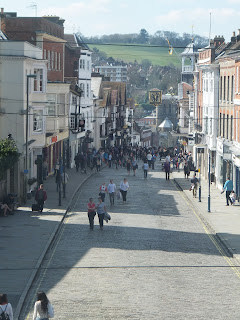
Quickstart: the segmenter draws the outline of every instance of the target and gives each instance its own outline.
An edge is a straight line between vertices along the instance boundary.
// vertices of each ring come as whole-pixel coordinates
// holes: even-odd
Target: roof
[[[8,39],[4,33],[0,30],[0,40],[8,40]]]
[[[78,47],[79,45],[82,49],[91,51],[87,44],[86,44],[82,38],[79,34],[74,34],[78,45]]]
[[[191,43],[187,45],[183,52],[182,51],[181,55],[192,55],[190,56],[197,54],[198,54],[198,49],[194,44],[192,41]]]
[[[167,118],[165,118],[165,120],[157,127],[164,129],[172,129],[173,125],[171,121]]]
[[[74,34],[64,34],[64,38],[67,42],[67,44],[71,47],[79,47],[75,36]]]

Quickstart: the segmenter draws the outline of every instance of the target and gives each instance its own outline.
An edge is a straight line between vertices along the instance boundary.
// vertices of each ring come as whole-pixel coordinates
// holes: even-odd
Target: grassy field
[[[116,60],[123,61],[127,63],[136,61],[140,64],[143,59],[147,59],[151,61],[153,65],[158,65],[163,66],[171,64],[180,67],[181,63],[177,55],[179,55],[182,51],[182,49],[177,49],[177,54],[173,51],[173,55],[169,55],[168,48],[144,46],[138,45],[133,46],[123,45],[89,45],[90,48],[96,47],[101,51],[105,52],[108,57],[112,57]]]

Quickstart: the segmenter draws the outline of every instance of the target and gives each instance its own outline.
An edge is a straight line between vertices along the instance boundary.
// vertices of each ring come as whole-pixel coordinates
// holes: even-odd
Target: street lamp
[[[26,197],[27,195],[27,184],[28,166],[28,135],[29,117],[29,84],[29,79],[32,78],[36,79],[36,75],[34,74],[28,74],[27,77],[27,99],[26,104],[27,102],[26,109],[26,150],[25,148],[26,154],[25,168],[26,180]]]
[[[210,149],[209,151],[209,159],[208,174],[208,212],[211,212],[210,207],[210,198],[211,200],[210,196],[210,192],[211,178],[211,165],[210,160],[211,162],[210,153]]]

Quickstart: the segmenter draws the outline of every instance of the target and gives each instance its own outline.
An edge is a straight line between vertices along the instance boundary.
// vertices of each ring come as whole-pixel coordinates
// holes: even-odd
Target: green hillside
[[[108,57],[112,57],[116,60],[124,61],[125,63],[132,62],[136,61],[140,64],[143,59],[147,59],[151,61],[153,65],[158,65],[163,66],[171,64],[175,65],[180,67],[181,63],[177,55],[178,55],[182,52],[182,49],[176,49],[177,54],[173,50],[173,55],[169,55],[168,48],[159,47],[155,47],[139,45],[124,45],[89,45],[90,48],[96,47],[98,49],[106,53]]]

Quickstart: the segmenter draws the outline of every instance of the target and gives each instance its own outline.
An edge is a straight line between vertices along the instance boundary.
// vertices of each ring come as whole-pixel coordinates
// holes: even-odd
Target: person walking
[[[44,187],[43,184],[40,184],[40,186],[35,195],[35,199],[37,202],[39,207],[39,211],[42,212],[43,210],[44,203],[47,199],[47,194],[45,190],[44,191]]]
[[[87,205],[88,212],[88,216],[89,220],[90,228],[92,231],[94,228],[94,218],[96,214],[96,207],[95,202],[94,204],[92,197],[91,199],[90,197],[89,202]]]
[[[67,188],[66,187],[66,186],[69,180],[69,177],[67,173],[65,172],[64,174],[64,171],[61,175],[61,179],[63,187]]]
[[[110,153],[108,157],[108,165],[110,169],[112,166],[112,154]]]
[[[131,165],[131,161],[132,160],[128,159],[126,165],[127,170],[128,174],[129,175],[130,175]]]
[[[132,164],[133,173],[135,173],[132,175],[136,176],[136,170],[138,166],[136,159],[133,157]]]
[[[3,312],[5,316],[5,319],[13,320],[13,312],[11,304],[8,301],[7,294],[0,294],[0,318]]]
[[[101,160],[99,155],[97,158],[96,164],[97,172],[100,172]]]
[[[99,189],[100,191],[99,195],[102,199],[103,203],[105,199],[105,194],[106,194],[108,190],[107,191],[107,186],[105,185],[105,181],[100,187]]]
[[[192,179],[191,180],[192,185],[193,197],[196,198],[197,194],[197,188],[199,180],[198,179],[196,176],[196,173],[194,173],[194,175]]]
[[[109,196],[110,200],[110,204],[111,206],[114,205],[114,201],[116,189],[116,185],[114,184],[112,179],[111,179],[107,189],[108,189]]]
[[[120,191],[122,195],[123,203],[127,203],[126,202],[127,191],[129,190],[129,184],[126,178],[124,178],[122,182],[121,180],[120,187]]]
[[[103,226],[104,214],[106,211],[106,207],[104,202],[103,202],[101,197],[98,198],[99,203],[96,206],[98,216],[99,220],[100,230],[103,230]]]
[[[74,160],[75,162],[76,172],[80,171],[79,170],[80,162],[80,154],[79,153],[75,156]]]
[[[149,166],[146,160],[143,165],[144,177],[144,179],[147,179],[148,169],[149,171]]]
[[[185,179],[189,179],[190,170],[188,165],[187,161],[185,161],[184,166],[184,175]]]
[[[151,169],[152,159],[152,155],[149,151],[146,157],[148,162],[149,169],[150,167]]]
[[[170,163],[167,159],[164,164],[164,168],[166,176],[166,180],[169,180],[170,176]]]
[[[228,176],[228,178],[223,187],[223,189],[222,194],[225,190],[226,192],[226,205],[229,206],[229,202],[231,203],[230,195],[233,189],[233,183],[231,179],[230,181],[230,176]]]
[[[45,293],[41,291],[37,293],[37,301],[35,302],[33,316],[33,320],[47,320],[54,317],[54,311],[53,307],[47,297]]]

